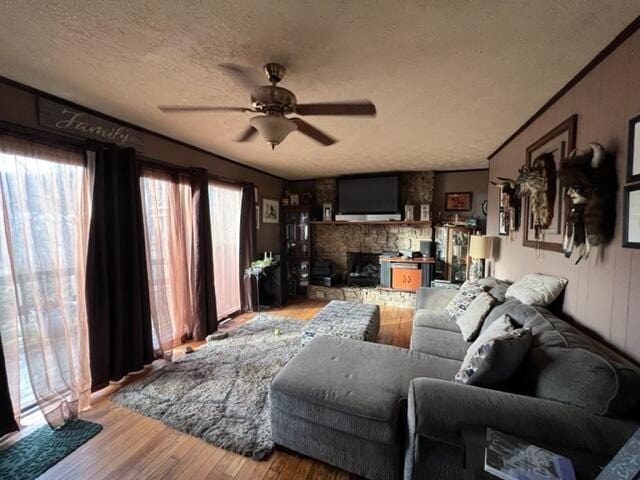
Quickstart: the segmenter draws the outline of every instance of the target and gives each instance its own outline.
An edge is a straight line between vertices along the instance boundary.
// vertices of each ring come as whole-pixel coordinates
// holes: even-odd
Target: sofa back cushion
[[[624,416],[633,412],[640,402],[640,371],[637,366],[579,331],[574,327],[555,316],[543,307],[525,305],[515,299],[509,299],[494,309],[485,321],[486,325],[494,315],[508,313],[514,323],[531,329],[533,337],[530,351],[522,365],[522,386],[532,395],[577,406],[599,415]]]

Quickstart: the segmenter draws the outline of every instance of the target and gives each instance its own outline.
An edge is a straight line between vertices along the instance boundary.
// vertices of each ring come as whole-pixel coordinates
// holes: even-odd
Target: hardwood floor
[[[103,425],[103,431],[41,476],[40,480],[63,479],[67,480],[134,479],[218,479],[222,480],[237,479],[347,479],[356,477],[326,464],[280,449],[260,462],[213,446],[198,438],[181,433],[166,426],[159,421],[140,415],[112,403],[108,397],[121,386],[111,386],[95,395],[91,409],[80,415],[85,419],[95,421]],[[381,307],[381,328],[377,342],[408,347],[411,333],[412,309]],[[279,309],[270,309],[269,313],[303,319],[310,319],[326,302],[321,301],[301,300]],[[225,323],[223,330],[232,330],[250,319],[254,314],[243,314]],[[146,374],[147,372],[131,376],[125,384]]]

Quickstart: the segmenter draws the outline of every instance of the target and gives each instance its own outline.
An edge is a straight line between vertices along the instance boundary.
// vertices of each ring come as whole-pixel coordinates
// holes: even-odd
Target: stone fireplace
[[[412,307],[415,300],[415,293],[390,291],[380,288],[376,288],[379,284],[379,256],[384,252],[397,252],[402,249],[419,250],[420,240],[431,240],[433,231],[429,225],[411,224],[324,224],[320,222],[313,225],[311,235],[313,258],[330,261],[335,267],[335,272],[341,275],[347,285],[341,288],[311,286],[308,292],[309,298],[337,299],[396,306]],[[402,205],[411,204],[416,206],[416,215],[419,211],[419,205],[432,203],[434,172],[408,172],[400,175]],[[315,206],[325,203],[336,205],[336,182],[334,178],[316,179],[313,185]],[[375,280],[358,275],[349,282],[349,274],[354,272],[354,266],[360,265],[356,272],[370,272],[374,264],[378,271]]]

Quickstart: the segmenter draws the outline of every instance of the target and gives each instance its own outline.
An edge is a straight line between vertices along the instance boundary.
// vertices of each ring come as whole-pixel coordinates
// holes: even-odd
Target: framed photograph
[[[291,194],[290,197],[290,205],[293,206],[299,206],[300,204],[299,194]]]
[[[473,192],[449,192],[445,194],[445,210],[452,211],[472,211],[472,206]]]
[[[332,204],[330,203],[323,203],[323,221],[332,221],[333,219],[333,213]]]
[[[431,221],[430,208],[430,204],[424,204],[420,205],[420,220],[422,221],[429,222]]]
[[[413,205],[405,205],[405,216],[404,220],[409,221],[413,221],[414,219],[414,214],[415,210]]]
[[[550,226],[541,232],[541,237],[538,241],[535,236],[535,230],[533,226],[533,217],[529,211],[529,197],[525,198],[522,218],[524,223],[523,246],[552,251],[562,252],[562,238],[567,209],[569,204],[565,190],[561,187],[559,179],[556,175],[556,194],[553,209],[553,218]],[[552,154],[557,169],[559,168],[561,159],[565,158],[576,147],[577,115],[573,115],[550,131],[526,149],[526,165],[530,166],[533,160],[543,154],[548,153]]]
[[[640,181],[640,114],[630,120],[628,128],[627,173],[627,181],[628,183]]]
[[[262,207],[262,222],[266,224],[267,223],[279,223],[279,201],[273,199],[263,198]]]
[[[624,205],[623,228],[623,247],[628,248],[640,248],[640,184],[627,186],[624,189]]]
[[[502,236],[505,236],[509,234],[509,233],[506,214],[504,208],[500,207],[498,221],[499,219],[498,226],[498,234]]]

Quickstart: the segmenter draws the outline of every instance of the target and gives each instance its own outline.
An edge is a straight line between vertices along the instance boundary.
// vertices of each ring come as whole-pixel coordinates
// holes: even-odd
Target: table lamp
[[[484,278],[485,274],[485,259],[491,258],[492,242],[491,237],[476,235],[470,236],[469,256],[472,258],[471,263],[469,277],[470,280],[478,280]]]

